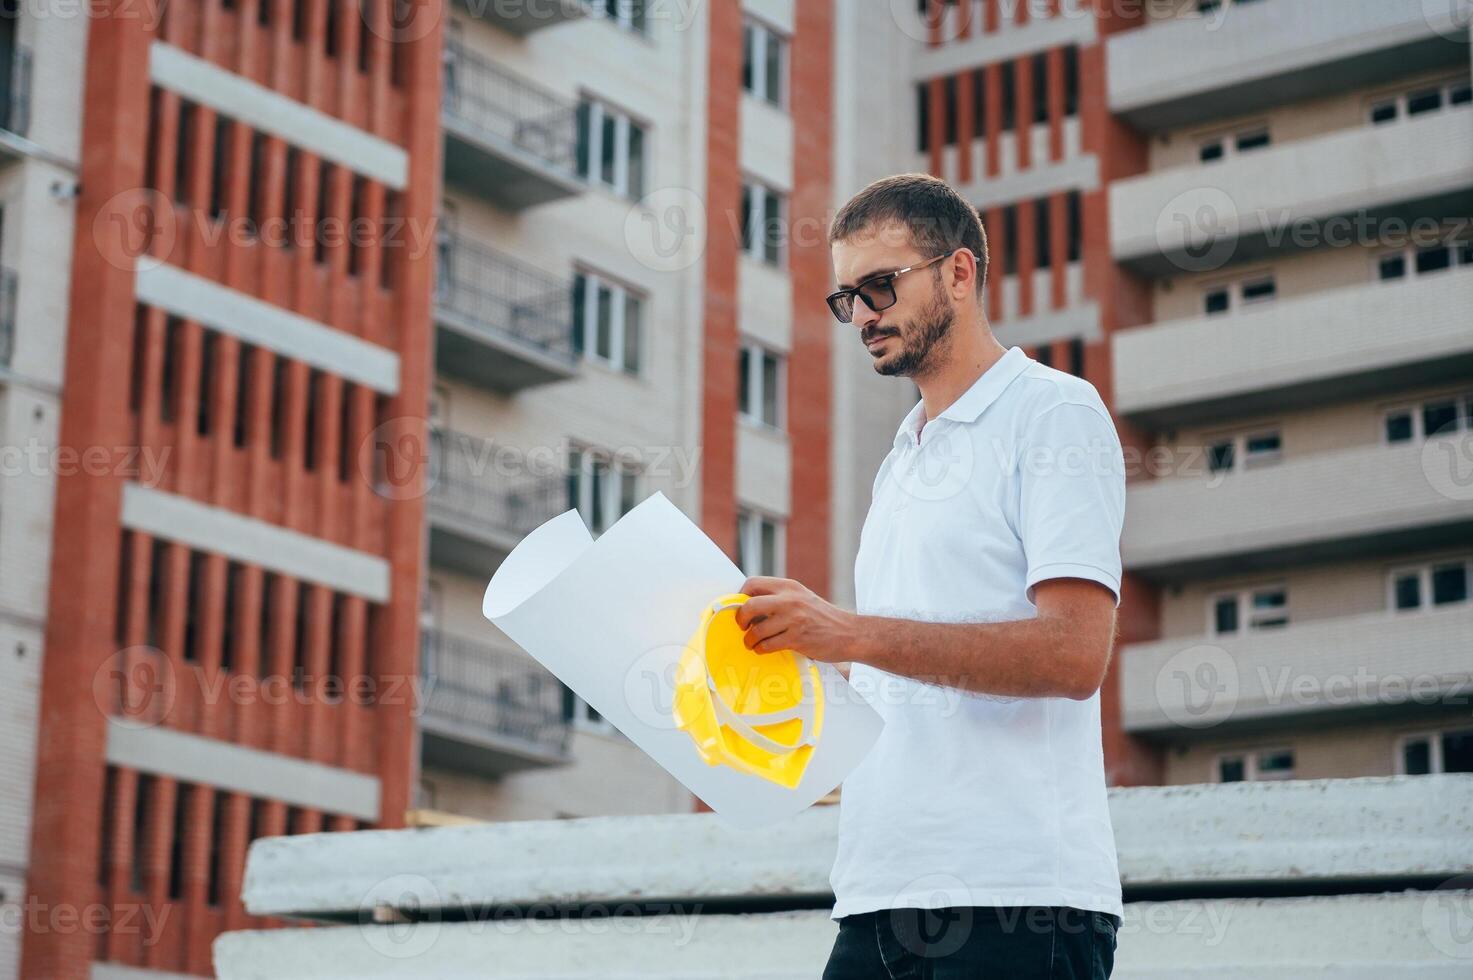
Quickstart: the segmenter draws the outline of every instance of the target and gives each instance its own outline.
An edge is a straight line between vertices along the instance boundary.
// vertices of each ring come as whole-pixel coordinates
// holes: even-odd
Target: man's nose
[[[852,324],[861,329],[874,325],[880,319],[880,314],[872,310],[861,297],[855,296],[852,314]]]

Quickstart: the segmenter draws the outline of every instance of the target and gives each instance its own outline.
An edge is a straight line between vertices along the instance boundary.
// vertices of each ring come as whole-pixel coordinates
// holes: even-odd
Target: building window
[[[1249,305],[1270,301],[1276,298],[1276,277],[1271,273],[1261,273],[1231,282],[1211,284],[1203,289],[1203,311],[1206,316],[1222,315]]]
[[[749,509],[742,509],[738,511],[737,564],[747,576],[780,576],[785,574],[782,535],[783,523],[776,519]]]
[[[917,121],[916,138],[916,152],[923,153],[928,152],[929,142],[929,82],[920,82],[915,84],[916,100],[916,117]]]
[[[1035,268],[1039,270],[1048,269],[1052,263],[1051,203],[1049,198],[1039,198],[1034,201],[1034,212]]]
[[[1293,749],[1277,748],[1265,750],[1256,750],[1220,755],[1217,760],[1216,773],[1217,781],[1222,783],[1254,781],[1275,781],[1290,780],[1294,778],[1295,760]]]
[[[1240,632],[1280,628],[1288,625],[1287,591],[1284,586],[1275,585],[1218,594],[1210,597],[1208,614],[1209,634],[1215,636],[1229,636]]]
[[[637,469],[626,461],[616,459],[608,453],[587,447],[575,446],[569,449],[567,477],[567,493],[569,505],[578,511],[593,534],[601,534],[638,503],[639,474]]]
[[[1379,253],[1374,259],[1374,274],[1379,281],[1388,281],[1433,274],[1457,267],[1473,267],[1473,238],[1465,241],[1453,240],[1426,246],[1412,247],[1395,251]]]
[[[1012,131],[1016,124],[1016,99],[1015,66],[1014,61],[1006,61],[1000,66],[1001,76],[1001,95],[1002,109],[1001,130],[1006,131]]]
[[[646,299],[620,284],[610,281],[595,273],[579,270],[574,276],[572,296],[575,350],[584,357],[632,375],[639,375],[642,361],[643,314]]]
[[[1466,77],[1458,76],[1438,82],[1420,86],[1415,89],[1392,93],[1375,98],[1367,106],[1367,118],[1372,125],[1385,125],[1399,120],[1440,111],[1445,108],[1473,104],[1473,85]]]
[[[786,106],[788,43],[786,39],[762,23],[749,20],[744,26],[743,90],[779,108]]]
[[[1071,263],[1080,261],[1082,254],[1082,229],[1081,196],[1079,191],[1070,191],[1066,199],[1068,236],[1067,260]]]
[[[609,22],[622,28],[642,35],[647,33],[648,20],[647,15],[648,0],[596,0],[591,5],[596,12]]]
[[[611,723],[587,702],[577,695],[565,685],[562,690],[562,715],[565,722],[580,730],[600,734],[612,734],[615,730]]]
[[[1427,563],[1395,569],[1388,576],[1389,603],[1394,611],[1404,612],[1450,605],[1461,605],[1469,602],[1469,583],[1473,576],[1473,559],[1463,558]]]
[[[749,255],[770,265],[778,266],[782,264],[784,251],[783,245],[786,222],[786,195],[759,183],[748,181],[743,185],[741,222],[743,250]]]
[[[1040,124],[1048,122],[1049,115],[1048,108],[1048,76],[1046,55],[1042,53],[1036,53],[1031,60],[1032,75],[1033,123]]]
[[[1282,433],[1276,429],[1268,429],[1226,436],[1208,441],[1205,448],[1208,472],[1214,474],[1233,472],[1277,462],[1282,456]]]
[[[1018,207],[1014,203],[1004,207],[1002,211],[1003,227],[1003,275],[1014,275],[1017,270],[1019,255]]]
[[[739,351],[739,385],[738,392],[739,414],[743,420],[774,429],[782,429],[784,424],[783,404],[786,384],[785,357],[758,344],[748,342]]]
[[[607,188],[618,194],[636,199],[642,197],[645,180],[645,151],[647,132],[645,127],[622,112],[595,100],[585,99],[577,109],[577,131],[576,164],[578,176],[589,183]]]
[[[1069,45],[1063,49],[1065,100],[1064,113],[1066,117],[1072,117],[1078,115],[1078,101],[1079,89],[1078,48],[1074,45]]]
[[[1398,407],[1388,410],[1384,417],[1383,429],[1387,443],[1415,442],[1433,436],[1451,435],[1460,432],[1473,431],[1473,392],[1457,395],[1445,395],[1431,398],[1419,404]]]
[[[1398,775],[1418,775],[1473,772],[1473,728],[1407,735],[1401,739],[1397,755]]]
[[[1226,133],[1218,133],[1199,139],[1199,160],[1204,163],[1225,159],[1236,154],[1247,153],[1265,148],[1271,145],[1271,135],[1266,125],[1261,125]]]

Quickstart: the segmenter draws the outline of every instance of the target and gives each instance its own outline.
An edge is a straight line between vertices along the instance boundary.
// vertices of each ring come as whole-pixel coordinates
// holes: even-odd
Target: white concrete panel
[[[969,38],[958,39],[942,45],[923,48],[915,59],[912,78],[917,81],[943,76],[997,62],[1014,59],[1070,44],[1087,45],[1093,43],[1097,35],[1096,20],[1092,13],[1088,15],[1068,14],[1056,17],[1033,19],[1022,25],[1009,24],[994,32],[976,32]],[[1003,10],[1016,10],[1016,5],[1005,5]],[[914,35],[920,39],[926,36],[923,31]],[[908,5],[913,12],[915,5]]]
[[[1395,282],[1365,282],[1352,288],[1326,290],[1250,307],[1225,315],[1174,320],[1114,333],[1115,409],[1126,414],[1301,384],[1473,354],[1473,335],[1468,311],[1473,308],[1473,269],[1457,269]]]
[[[622,901],[652,896],[712,900],[743,897],[827,901],[839,809],[823,806],[801,813],[753,849],[749,835],[728,828],[713,813],[506,823],[412,831],[373,831],[308,838],[273,838],[251,850],[242,893],[252,914],[321,915],[397,899],[396,885],[407,876],[419,877],[444,901],[476,905]],[[1473,871],[1473,775],[1434,776],[1111,789],[1109,803],[1125,888],[1344,879],[1450,878]]]
[[[1164,20],[1143,29],[1118,32],[1107,40],[1107,99],[1112,112],[1129,112],[1194,95],[1201,95],[1390,48],[1423,38],[1453,37],[1452,24],[1467,24],[1469,0],[1379,0],[1347,3],[1343,0],[1296,0],[1292,3],[1269,3],[1202,17],[1188,16]]]
[[[1195,472],[1132,483],[1128,496],[1121,551],[1126,568],[1134,569],[1219,559],[1267,550],[1340,541],[1359,537],[1437,527],[1473,517],[1473,504],[1454,469],[1457,460],[1473,459],[1473,434],[1466,433],[1429,440],[1426,445],[1378,445],[1310,455],[1222,477],[1209,477],[1199,457]],[[1190,458],[1179,460],[1183,471],[1194,466]]]
[[[257,345],[392,396],[399,390],[399,356],[390,350],[171,265],[156,261],[139,261],[135,274],[138,300]]]
[[[1092,154],[1076,155],[1055,163],[1038,164],[1025,171],[1017,171],[1015,149],[1008,133],[1002,133],[1002,177],[988,179],[957,187],[958,191],[978,208],[998,207],[1072,190],[1088,192],[1100,187],[1098,158]]]
[[[1112,254],[1120,261],[1145,260],[1162,254],[1176,262],[1171,271],[1199,271],[1224,265],[1232,258],[1231,241],[1287,229],[1291,222],[1332,217],[1455,191],[1473,185],[1473,107],[1459,107],[1385,126],[1360,126],[1320,137],[1283,144],[1206,165],[1181,166],[1113,182],[1110,187],[1110,227]],[[1177,258],[1189,247],[1195,253],[1183,259]],[[1354,237],[1348,227],[1337,234]]]
[[[150,81],[261,131],[272,133],[293,145],[334,162],[395,189],[403,189],[407,183],[408,155],[403,148],[226,70],[159,40],[150,44]]]
[[[165,727],[144,727],[112,717],[108,723],[106,756],[108,763],[259,798],[276,799],[295,805],[370,821],[379,820],[380,784],[377,777],[196,735]]]
[[[229,933],[215,940],[215,965],[221,980],[336,980],[435,976],[443,979],[558,977],[567,980],[622,978],[743,978],[747,980],[810,980],[822,973],[838,927],[823,910],[739,915],[700,915],[697,908],[676,901],[667,914],[635,918],[611,918],[618,909],[603,909],[591,919],[411,923]],[[1425,980],[1464,980],[1468,970],[1467,944],[1455,921],[1473,898],[1473,891],[1449,890],[1445,892],[1265,899],[1192,900],[1129,904],[1118,937],[1114,977],[1124,980],[1301,980],[1310,975],[1328,980],[1385,980],[1392,977]],[[399,881],[405,899],[418,895],[419,882]]]
[[[1006,346],[1026,347],[1080,338],[1090,343],[1102,337],[1098,304],[1090,303],[1079,306],[1003,322],[993,326],[998,341]]]
[[[1473,664],[1468,655],[1469,637],[1473,637],[1473,611],[1452,606],[1409,614],[1389,611],[1291,624],[1283,628],[1221,636],[1198,635],[1125,646],[1120,655],[1120,690],[1123,726],[1130,731],[1203,731],[1238,722],[1405,704],[1429,705],[1447,698],[1473,698]]]
[[[129,481],[124,486],[121,522],[126,527],[260,566],[290,577],[304,579],[376,602],[385,602],[389,596],[389,565],[383,558],[348,548],[267,522]]]

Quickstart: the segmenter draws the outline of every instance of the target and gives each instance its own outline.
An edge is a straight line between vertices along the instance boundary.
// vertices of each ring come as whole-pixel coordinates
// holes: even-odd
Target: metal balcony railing
[[[0,366],[9,367],[13,361],[16,312],[16,299],[18,287],[18,277],[16,271],[6,268],[0,268]]]
[[[483,135],[493,141],[506,141],[551,167],[571,174],[574,165],[576,138],[576,107],[555,94],[503,70],[487,59],[455,41],[449,41],[444,50],[443,110],[446,120]]]
[[[432,506],[478,525],[517,535],[525,534],[567,509],[567,479],[560,474],[507,476],[503,473],[506,463],[499,453],[505,448],[483,439],[452,431],[438,430],[432,433],[432,484],[430,502]]]
[[[532,661],[512,652],[435,629],[422,630],[421,672],[425,687],[424,714],[427,720],[442,719],[460,730],[471,729],[495,737],[515,740],[550,755],[563,755],[567,750],[570,726],[563,712],[563,688],[554,675]]]
[[[575,362],[570,285],[473,240],[452,234],[442,236],[438,246],[436,304],[439,311],[479,330],[495,331],[571,363]]]
[[[31,108],[32,56],[29,48],[17,45],[0,52],[0,84],[5,88],[0,93],[0,128],[22,137],[28,136]]]

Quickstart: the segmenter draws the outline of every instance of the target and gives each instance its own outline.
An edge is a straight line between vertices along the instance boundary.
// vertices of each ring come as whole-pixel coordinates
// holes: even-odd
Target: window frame
[[[651,185],[651,125],[628,111],[588,92],[584,92],[580,97],[578,112],[580,123],[585,114],[587,119],[586,153],[579,153],[575,145],[574,172],[578,179],[589,186],[596,187],[630,200],[637,200],[644,196],[646,188]],[[605,117],[614,119],[614,169],[611,181],[603,179],[601,166]],[[635,128],[641,132],[640,152],[639,187],[630,187],[630,174],[633,158],[630,150],[631,134]],[[581,140],[584,134],[578,132],[574,138]],[[581,169],[586,159],[586,173]]]
[[[1473,587],[1462,600],[1438,604],[1433,601],[1433,571],[1458,565],[1463,568],[1466,582],[1473,584],[1473,555],[1424,560],[1420,562],[1395,565],[1388,568],[1385,576],[1387,611],[1394,616],[1415,615],[1447,608],[1458,608],[1473,605]],[[1418,582],[1418,604],[1413,607],[1401,608],[1397,606],[1396,585],[1397,579],[1415,574]]]
[[[1422,444],[1429,438],[1444,438],[1473,430],[1473,389],[1425,395],[1415,402],[1402,402],[1386,406],[1381,410],[1380,441],[1386,447]],[[1427,405],[1440,400],[1451,400],[1455,405],[1456,424],[1451,431],[1439,432],[1430,436],[1425,432],[1424,411]],[[1404,440],[1391,440],[1387,431],[1387,423],[1392,416],[1405,413],[1411,417],[1412,429],[1411,438]]]
[[[1406,749],[1410,743],[1421,740],[1428,741],[1429,771],[1426,775],[1438,775],[1447,773],[1443,743],[1443,738],[1449,735],[1473,734],[1473,728],[1452,727],[1450,728],[1428,729],[1404,733],[1396,738],[1393,761],[1395,775],[1402,776],[1410,775],[1406,770]]]
[[[1231,443],[1232,458],[1229,466],[1213,471],[1208,463],[1208,475],[1239,473],[1252,469],[1281,462],[1284,457],[1283,427],[1277,424],[1266,424],[1252,429],[1206,436],[1204,440],[1204,452],[1209,456],[1213,448],[1226,443]],[[1261,452],[1250,456],[1248,445],[1250,440],[1270,435],[1278,437],[1279,448],[1269,453]]]
[[[775,269],[782,270],[786,268],[788,254],[785,230],[788,226],[789,193],[776,188],[755,176],[743,175],[741,207],[751,207],[742,224],[743,238],[741,252],[747,257]],[[765,230],[768,199],[777,201],[777,233],[770,243],[761,233]],[[769,244],[773,254],[769,255]]]
[[[643,474],[640,468],[618,454],[584,442],[569,440],[566,453],[568,482],[577,480],[576,493],[569,493],[568,506],[577,511],[592,534],[598,536],[606,531],[634,506],[638,504]],[[595,523],[593,508],[594,467],[603,462],[607,468],[604,478],[602,507],[604,520]],[[628,509],[623,508],[623,487],[626,474],[633,477],[633,501]],[[576,456],[578,464],[575,468],[572,458]]]
[[[747,391],[738,391],[738,417],[742,422],[765,431],[786,433],[788,380],[788,353],[754,338],[743,338],[739,348],[739,356],[745,364],[747,375]],[[762,407],[765,403],[764,359],[769,356],[775,360],[777,390],[774,398],[775,418],[770,421],[762,417]],[[744,396],[747,403],[747,410],[741,407]],[[738,363],[739,379],[742,365]]]
[[[1225,784],[1221,777],[1221,766],[1224,761],[1233,760],[1242,761],[1244,776],[1243,782],[1264,782],[1287,781],[1295,779],[1297,771],[1297,754],[1292,745],[1275,745],[1267,747],[1251,748],[1224,751],[1214,754],[1213,767],[1214,783]],[[1286,775],[1262,776],[1260,766],[1262,758],[1287,752],[1293,764]]]
[[[1417,116],[1425,116],[1473,105],[1473,101],[1455,102],[1454,97],[1461,90],[1470,86],[1466,75],[1456,74],[1437,79],[1433,79],[1410,86],[1388,89],[1368,97],[1363,102],[1363,124],[1372,127],[1398,124],[1416,117],[1410,115],[1409,106],[1412,96],[1436,91],[1441,99],[1437,108],[1418,113]],[[1390,106],[1395,110],[1390,118],[1378,121],[1373,118],[1379,108]]]
[[[1266,119],[1247,124],[1202,132],[1192,138],[1197,150],[1196,166],[1205,166],[1231,159],[1243,154],[1257,153],[1275,147],[1270,121]],[[1211,144],[1219,145],[1221,154],[1213,159],[1202,159],[1202,151]],[[1266,140],[1263,144],[1245,149],[1240,148],[1241,141],[1262,135]]]
[[[574,267],[573,291],[576,297],[578,282],[582,281],[583,308],[581,318],[575,300],[573,304],[575,350],[579,350],[580,358],[633,378],[643,377],[647,354],[646,344],[650,333],[647,327],[648,294],[586,265],[579,264]],[[599,288],[607,288],[611,295],[610,356],[605,357],[597,353],[598,304],[597,297]],[[628,303],[631,299],[638,304],[639,318],[635,329],[636,355],[632,370],[627,360]]]
[[[742,91],[765,104],[784,112],[790,109],[791,75],[791,37],[765,20],[746,14],[743,20],[743,70]],[[776,99],[768,90],[767,61],[768,45],[777,43],[779,64]],[[746,85],[746,72],[749,36],[751,40],[752,88]]]
[[[760,508],[740,504],[737,510],[737,561],[745,576],[768,575],[779,577],[786,575],[786,519]],[[761,571],[761,551],[762,529],[765,524],[773,527],[773,553],[772,572]],[[751,570],[741,564],[744,553],[756,556],[758,565]]]
[[[1210,593],[1206,598],[1205,612],[1207,635],[1212,638],[1241,636],[1247,634],[1288,628],[1294,624],[1290,615],[1289,590],[1286,583],[1276,581],[1258,585],[1222,590]],[[1259,620],[1264,617],[1255,616],[1253,600],[1259,593],[1280,592],[1283,597],[1283,604],[1275,609],[1282,610],[1283,624],[1263,625]],[[1218,632],[1216,618],[1217,606],[1223,599],[1233,599],[1236,605],[1237,629],[1229,632]]]

